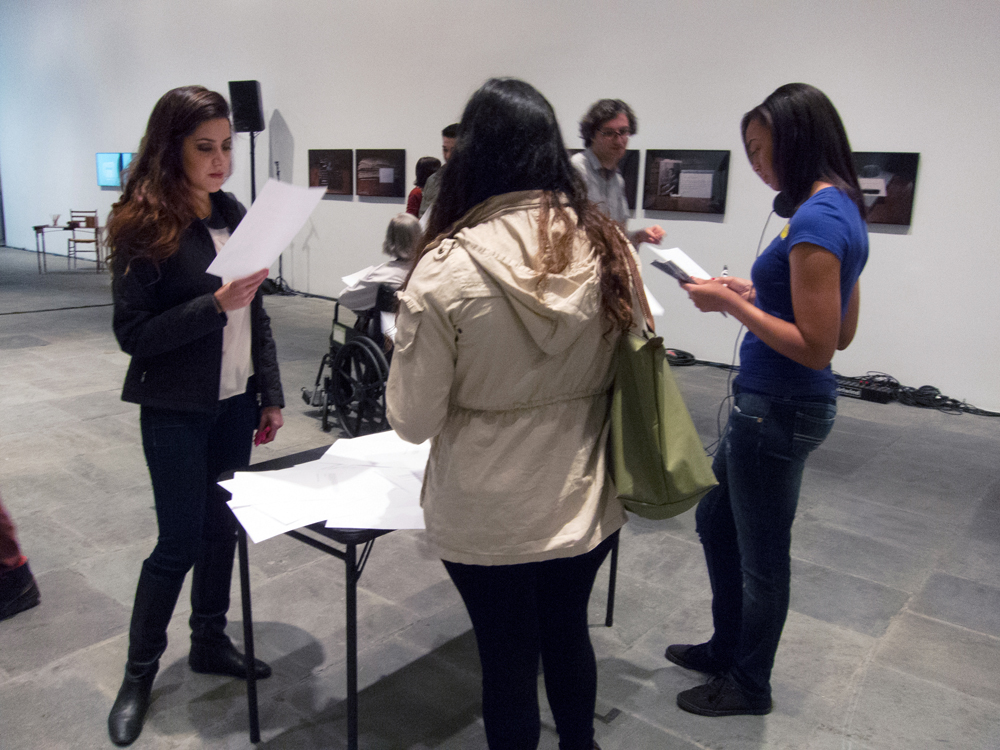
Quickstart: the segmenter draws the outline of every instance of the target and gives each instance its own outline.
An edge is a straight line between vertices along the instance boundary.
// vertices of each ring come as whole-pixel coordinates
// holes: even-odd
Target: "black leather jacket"
[[[221,279],[205,272],[216,255],[214,241],[202,221],[193,221],[182,234],[178,251],[157,265],[140,258],[133,259],[126,270],[123,260],[113,266],[114,333],[123,351],[132,356],[122,392],[122,400],[150,406],[187,411],[211,412],[218,401],[223,335],[228,316],[217,311],[212,295],[221,285]],[[284,406],[277,356],[269,319],[262,305],[262,295],[259,290],[251,304],[251,354],[260,406]],[[214,208],[220,212],[232,233],[246,212],[234,196],[220,191],[211,195]]]

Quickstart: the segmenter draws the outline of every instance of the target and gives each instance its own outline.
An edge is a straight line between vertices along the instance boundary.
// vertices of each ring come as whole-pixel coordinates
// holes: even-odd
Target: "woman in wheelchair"
[[[340,305],[358,313],[375,308],[377,299],[379,286],[384,285],[397,289],[402,285],[408,273],[415,250],[422,233],[419,221],[410,214],[403,213],[395,216],[388,224],[382,251],[393,259],[371,269],[352,285],[342,290],[338,296]]]
[[[331,416],[335,414],[345,435],[351,437],[389,429],[385,417],[385,384],[388,374],[392,346],[390,333],[382,330],[382,312],[394,312],[396,308],[395,293],[405,281],[418,244],[422,236],[422,227],[414,216],[404,213],[393,217],[387,228],[382,250],[393,260],[362,272],[361,278],[340,293],[329,340],[331,349],[322,358],[313,388],[302,388],[303,401],[321,409],[323,431],[332,428]],[[357,317],[352,328],[339,321],[340,307],[351,309]]]

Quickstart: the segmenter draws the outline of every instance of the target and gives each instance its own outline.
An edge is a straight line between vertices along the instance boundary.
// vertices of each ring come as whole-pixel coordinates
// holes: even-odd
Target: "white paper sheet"
[[[270,267],[303,226],[326,192],[326,187],[308,188],[274,180],[269,180],[222,250],[208,267],[207,271],[226,280],[246,277],[261,269]]]
[[[713,276],[706,271],[702,267],[679,248],[662,249],[647,243],[644,243],[651,251],[665,261],[674,263],[690,276],[696,278],[709,279]]]
[[[396,313],[384,311],[380,313],[380,316],[382,332],[383,336],[387,337],[390,341],[394,341],[394,337],[396,330]]]
[[[370,266],[347,276],[342,277],[342,282],[348,287],[352,287],[356,284],[371,271],[374,270],[374,266]]]
[[[649,288],[644,283],[644,289],[652,317],[661,317],[665,314],[665,310],[663,307],[653,295]]]
[[[423,515],[419,503],[424,471],[429,453],[429,441],[419,445],[408,444],[392,431],[358,438],[339,440],[318,460],[271,472],[237,472],[233,479],[219,483],[233,495],[229,505],[251,539],[257,542],[312,523],[326,521],[326,526],[334,528],[424,529]]]

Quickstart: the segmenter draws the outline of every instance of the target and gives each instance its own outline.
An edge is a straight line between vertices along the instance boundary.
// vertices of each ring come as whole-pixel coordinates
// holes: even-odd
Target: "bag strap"
[[[646,325],[651,333],[655,333],[655,326],[645,293],[641,278],[631,251],[631,249],[626,249],[625,254],[628,264],[631,282],[639,301]]]

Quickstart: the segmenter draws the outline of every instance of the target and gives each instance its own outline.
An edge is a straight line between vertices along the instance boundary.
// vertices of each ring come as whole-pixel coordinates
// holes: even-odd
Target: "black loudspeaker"
[[[234,131],[239,132],[262,132],[265,128],[260,82],[255,80],[246,81],[229,81],[229,88],[232,108]]]

